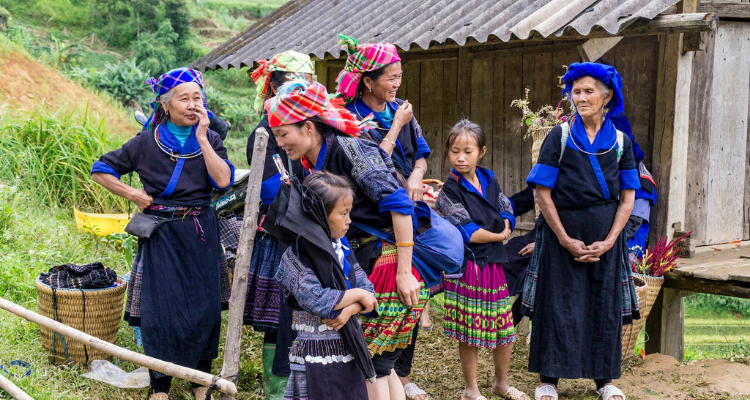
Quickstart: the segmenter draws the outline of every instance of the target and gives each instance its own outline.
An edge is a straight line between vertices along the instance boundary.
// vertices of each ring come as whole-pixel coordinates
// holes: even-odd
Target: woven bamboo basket
[[[554,127],[542,127],[540,128],[531,128],[533,141],[532,146],[532,165],[536,164],[540,151],[542,145],[546,137],[552,129]]]
[[[531,153],[532,161],[532,165],[535,165],[537,162],[541,147],[545,139],[553,127],[543,127],[539,128],[530,128],[532,135],[533,140]],[[541,210],[538,204],[535,204],[535,210],[537,219],[541,212]]]
[[[38,310],[40,314],[91,335],[111,343],[115,342],[123,311],[123,304],[127,286],[124,280],[118,276],[117,281],[120,285],[112,288],[87,290],[73,289],[55,289],[57,315],[56,319],[52,287],[43,283],[38,278],[36,282],[38,294]],[[54,364],[67,364],[65,348],[72,363],[82,365],[86,364],[86,351],[88,355],[88,362],[98,359],[109,360],[112,356],[87,346],[85,351],[82,343],[65,338],[65,347],[59,334],[54,335],[54,354],[53,350],[53,331],[41,326],[41,333],[42,345],[49,355],[49,361]]]
[[[638,299],[641,318],[638,320],[633,320],[632,324],[623,326],[622,339],[622,360],[623,362],[634,356],[634,349],[641,331],[644,326],[652,308],[664,282],[664,277],[655,277],[639,274],[632,274],[636,283],[636,291]]]

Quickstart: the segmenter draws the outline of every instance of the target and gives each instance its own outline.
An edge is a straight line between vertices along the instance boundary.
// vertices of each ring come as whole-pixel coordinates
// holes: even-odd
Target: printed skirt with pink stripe
[[[456,339],[472,346],[494,349],[499,345],[504,346],[516,341],[511,309],[512,305],[512,297],[509,293],[502,265],[491,263],[481,268],[469,260],[464,275],[459,279],[445,279],[444,305],[446,310],[444,325],[444,332],[445,336]]]

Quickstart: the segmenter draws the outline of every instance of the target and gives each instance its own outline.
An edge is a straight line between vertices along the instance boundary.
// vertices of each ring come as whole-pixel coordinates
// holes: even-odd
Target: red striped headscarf
[[[346,102],[351,102],[357,96],[357,89],[363,73],[375,70],[396,62],[401,61],[394,45],[389,43],[378,44],[372,43],[368,43],[360,45],[356,39],[339,34],[340,39],[339,43],[346,48],[349,54],[344,68],[338,75],[336,80],[337,84],[336,91],[343,97]]]
[[[316,82],[310,84],[304,81],[292,81],[283,85],[276,96],[267,100],[264,105],[268,118],[270,127],[282,126],[304,121],[315,116],[320,116],[324,122],[343,133],[357,138],[362,129],[369,127],[372,121],[367,119],[360,121],[349,111],[343,107],[343,99],[330,99],[324,86]]]

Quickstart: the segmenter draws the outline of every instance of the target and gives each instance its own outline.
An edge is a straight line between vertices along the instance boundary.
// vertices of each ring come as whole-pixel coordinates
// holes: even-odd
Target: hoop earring
[[[371,94],[372,92],[372,88],[368,87],[368,90]]]

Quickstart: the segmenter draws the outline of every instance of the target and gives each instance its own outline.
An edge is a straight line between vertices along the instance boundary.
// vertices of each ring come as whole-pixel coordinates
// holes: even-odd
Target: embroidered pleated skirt
[[[252,326],[255,331],[262,332],[276,332],[279,325],[280,293],[274,277],[279,265],[281,255],[281,251],[278,241],[269,234],[258,232],[255,237],[254,246],[250,269],[248,275],[248,287],[243,319],[243,324]]]
[[[289,354],[291,374],[287,383],[284,400],[368,400],[367,392],[364,375],[345,346],[338,331],[332,329],[322,323],[320,318],[307,311],[293,311],[292,328],[298,333]]]
[[[421,285],[418,304],[408,309],[399,299],[396,284],[396,278],[398,265],[396,246],[384,241],[382,245],[382,253],[374,265],[372,273],[368,276],[374,287],[377,300],[379,317],[375,319],[361,317],[363,329],[370,353],[374,355],[405,348],[409,345],[412,339],[412,333],[421,316],[423,310],[429,300],[430,292],[416,268],[412,265],[412,272]]]
[[[512,297],[509,293],[505,275],[501,264],[490,263],[482,268],[469,260],[464,275],[459,279],[445,279],[444,304],[446,311],[444,323],[444,336],[458,340],[471,346],[495,349],[498,345],[505,346],[516,341],[511,310],[512,304]]]

